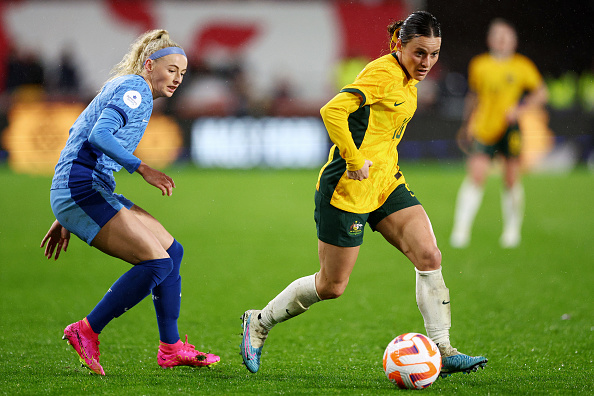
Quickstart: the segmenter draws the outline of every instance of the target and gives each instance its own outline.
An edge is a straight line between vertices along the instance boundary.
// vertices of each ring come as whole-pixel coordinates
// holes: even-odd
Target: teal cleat
[[[255,373],[259,370],[262,351],[264,342],[267,338],[268,332],[259,322],[258,317],[260,311],[252,310],[248,310],[241,317],[242,320],[243,336],[241,344],[241,354],[245,365],[250,372]]]
[[[474,357],[459,353],[455,348],[449,346],[443,349],[445,351],[440,351],[442,354],[442,364],[441,371],[439,375],[442,379],[455,373],[462,372],[467,374],[478,370],[478,368],[484,368],[489,360],[482,356]]]

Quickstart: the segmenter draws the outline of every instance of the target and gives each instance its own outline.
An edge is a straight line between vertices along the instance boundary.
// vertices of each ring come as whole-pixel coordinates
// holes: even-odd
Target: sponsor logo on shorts
[[[363,232],[363,228],[365,226],[361,223],[357,221],[356,221],[350,226],[349,230],[349,234],[353,236],[355,236],[359,235]]]

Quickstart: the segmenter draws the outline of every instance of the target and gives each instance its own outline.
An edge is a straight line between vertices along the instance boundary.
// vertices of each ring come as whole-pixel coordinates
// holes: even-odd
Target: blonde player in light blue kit
[[[154,217],[121,195],[114,193],[115,185],[113,174],[123,167],[130,173],[137,172],[150,184],[160,189],[163,195],[171,196],[175,185],[171,177],[150,167],[132,154],[143,136],[152,112],[154,98],[171,97],[181,83],[187,68],[187,58],[182,48],[172,41],[166,30],[154,30],[145,33],[133,43],[128,53],[112,72],[112,77],[82,113],[71,128],[69,137],[56,166],[50,194],[51,204],[56,220],[42,241],[46,257],[58,259],[61,250],[66,251],[71,232],[90,245],[111,256],[119,258],[133,265],[109,289],[103,298],[85,318],[66,327],[63,338],[74,348],[82,363],[96,374],[106,375],[99,361],[100,357],[98,335],[109,322],[133,307],[152,292],[159,330],[160,342],[157,358],[159,366],[167,368],[179,365],[207,367],[221,360],[218,356],[197,351],[192,344],[181,342],[177,326],[181,300],[181,278],[179,274],[184,249]]]

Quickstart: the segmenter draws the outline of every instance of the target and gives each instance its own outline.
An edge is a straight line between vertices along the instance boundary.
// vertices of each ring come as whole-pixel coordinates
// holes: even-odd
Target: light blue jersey
[[[114,135],[118,143],[126,150],[133,154],[145,131],[153,109],[153,99],[149,85],[141,75],[126,75],[107,82],[100,92],[80,115],[70,130],[69,137],[57,163],[51,189],[70,188],[81,184],[98,183],[113,192],[115,188],[113,173],[118,171],[123,167],[89,142],[89,136],[103,110],[109,108],[116,110],[122,117],[124,121],[124,126],[117,130]]]

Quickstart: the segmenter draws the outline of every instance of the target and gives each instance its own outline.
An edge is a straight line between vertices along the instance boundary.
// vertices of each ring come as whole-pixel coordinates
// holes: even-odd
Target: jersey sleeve
[[[104,109],[89,135],[89,142],[126,169],[130,173],[134,173],[141,163],[141,160],[121,146],[113,134],[124,125],[124,120],[121,114],[109,106],[108,108]]]
[[[143,117],[144,113],[145,102],[153,99],[148,96],[146,88],[136,81],[125,81],[114,89],[112,96],[105,107],[111,108],[120,113],[124,120],[124,125],[128,124],[131,120]]]
[[[524,73],[526,89],[529,91],[532,91],[539,87],[542,83],[542,77],[538,70],[536,66],[529,58],[523,57],[524,61],[524,69],[525,69]]]
[[[479,81],[478,80],[479,73],[477,73],[477,70],[479,66],[479,58],[474,57],[476,58],[471,59],[471,60],[468,67],[468,85],[470,90],[477,93]]]
[[[355,144],[348,125],[348,118],[351,113],[359,109],[365,101],[352,93],[354,92],[343,90],[327,103],[320,111],[323,120],[331,140],[338,147],[341,157],[347,162],[347,170],[354,171],[361,169],[365,163],[365,158],[359,151]]]

